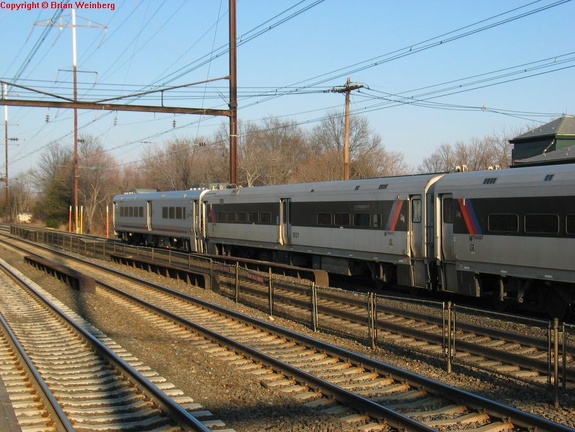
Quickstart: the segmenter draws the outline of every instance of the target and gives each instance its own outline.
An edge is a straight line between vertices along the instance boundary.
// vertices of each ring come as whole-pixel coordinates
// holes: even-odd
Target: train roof
[[[443,177],[435,186],[435,191],[439,193],[451,191],[457,194],[474,191],[474,194],[489,196],[495,194],[520,194],[543,195],[565,195],[566,188],[575,189],[575,164],[559,164],[554,165],[512,168],[497,170],[491,170],[451,173]]]
[[[125,201],[127,202],[132,201],[144,201],[160,199],[197,199],[209,189],[190,189],[192,190],[173,191],[151,192],[146,191],[141,193],[137,192],[132,192],[116,195],[113,200],[114,202]]]
[[[320,194],[325,195],[342,195],[354,193],[363,194],[376,192],[381,193],[385,192],[396,194],[422,192],[445,174],[419,174],[414,175],[360,179],[305,183],[249,187],[214,191],[206,195],[207,200],[210,196],[221,197],[229,196],[276,197],[284,194],[288,197],[309,195],[310,199]]]

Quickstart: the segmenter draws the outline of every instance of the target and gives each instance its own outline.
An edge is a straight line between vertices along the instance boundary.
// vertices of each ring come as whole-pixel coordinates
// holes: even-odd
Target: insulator
[[[172,127],[175,128],[176,126],[176,122],[175,118],[172,122]]]
[[[48,114],[47,113],[45,117],[45,121],[47,124],[50,120],[50,115]]]

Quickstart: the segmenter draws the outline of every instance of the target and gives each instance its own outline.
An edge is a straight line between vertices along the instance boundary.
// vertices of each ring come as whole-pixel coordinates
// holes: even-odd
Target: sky
[[[362,87],[351,93],[351,114],[366,117],[373,133],[381,137],[386,150],[404,153],[406,163],[415,169],[442,144],[453,144],[532,128],[565,115],[575,115],[575,0],[356,0],[237,0],[237,22],[238,120],[244,124],[261,122],[268,116],[294,122],[309,131],[329,113],[344,111],[345,95],[329,91],[343,87],[348,79]],[[78,2],[0,1],[0,31],[3,39],[0,54],[0,81],[5,82],[8,99],[54,101],[73,97],[73,62],[75,52],[79,100],[92,102],[117,97],[112,103],[227,109],[229,101],[228,72],[228,0],[124,0]],[[159,146],[173,139],[212,137],[229,123],[225,117],[81,110],[79,114],[79,134],[96,138],[121,165],[137,163],[145,146]],[[65,109],[9,106],[4,112],[4,124],[8,126],[9,178],[34,168],[39,157],[52,142],[73,146],[73,110]],[[72,7],[76,16],[76,44],[73,50]],[[0,174],[4,175],[6,160],[0,151]],[[162,93],[156,90],[168,87],[179,87]]]

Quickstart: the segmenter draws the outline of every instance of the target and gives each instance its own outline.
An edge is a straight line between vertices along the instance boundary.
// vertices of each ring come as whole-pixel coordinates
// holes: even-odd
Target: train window
[[[373,214],[372,217],[372,226],[375,228],[379,228],[381,225],[381,215],[379,214]]]
[[[216,216],[217,222],[225,222],[226,220],[226,213],[224,212],[218,212]]]
[[[331,218],[331,214],[329,213],[318,213],[317,216],[317,225],[323,226],[327,226],[332,225]]]
[[[552,214],[526,214],[525,217],[525,233],[532,233],[558,234],[559,230],[559,219],[558,215]]]
[[[451,198],[447,198],[443,199],[443,222],[446,223],[453,223],[453,213],[454,215],[453,206],[453,199]]]
[[[235,222],[236,220],[236,213],[234,212],[228,212],[227,215],[227,221],[230,222]]]
[[[167,219],[168,217],[168,208],[166,207],[162,207],[162,217],[163,219]]]
[[[258,223],[259,221],[259,214],[256,212],[250,212],[248,215],[248,221],[251,223]]]
[[[567,215],[566,218],[566,233],[570,235],[575,235],[575,215]]]
[[[518,232],[519,226],[519,216],[516,214],[488,214],[488,231],[491,232],[510,233],[514,233]]]
[[[175,215],[176,219],[183,219],[183,208],[181,207],[176,207],[176,213]]]
[[[138,216],[141,218],[145,217],[144,216],[144,209],[143,207],[139,207],[138,210]]]
[[[271,222],[272,218],[271,217],[271,213],[267,212],[262,212],[260,215],[260,222],[266,224],[272,223]]]
[[[133,211],[134,209],[133,207],[129,207],[128,210],[128,215],[129,217],[133,217],[134,215],[133,213],[135,212]]]
[[[175,217],[175,207],[169,207],[168,214],[169,219],[174,219]]]
[[[245,212],[239,212],[237,218],[238,222],[247,222],[247,213]]]
[[[412,222],[417,223],[421,223],[422,219],[422,204],[421,199],[414,199],[411,201],[412,205]]]
[[[338,213],[334,214],[334,225],[339,226],[349,226],[350,224],[350,215],[346,213]]]
[[[358,213],[354,214],[354,220],[353,222],[354,226],[359,227],[369,227],[370,225],[370,217],[369,213]]]

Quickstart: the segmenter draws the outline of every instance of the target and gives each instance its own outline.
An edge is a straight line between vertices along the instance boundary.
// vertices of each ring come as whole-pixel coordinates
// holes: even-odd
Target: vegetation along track
[[[177,331],[198,344],[207,344],[206,348],[239,369],[257,374],[266,385],[280,388],[309,405],[340,412],[347,422],[371,423],[368,427],[375,429],[378,421],[384,419],[388,425],[404,430],[433,430],[440,427],[455,430],[489,426],[491,430],[526,430],[530,428],[559,431],[571,429],[419,376],[374,360],[274,326],[188,297],[182,294],[148,284],[137,284],[136,279],[129,282],[114,282],[122,287],[114,293],[127,299],[129,293],[135,297],[129,299],[142,319],[148,314],[149,319],[166,320],[163,326],[164,331]],[[183,328],[189,328],[226,348],[219,348]],[[145,306],[154,312],[144,312],[135,302]],[[108,281],[100,286],[111,289]],[[83,270],[94,275],[96,270]],[[347,411],[351,406],[356,411]]]
[[[6,322],[4,333],[5,346],[9,335],[15,336],[31,362],[29,367],[37,371],[38,381],[44,388],[41,404],[32,405],[28,400],[23,408],[19,402],[15,403],[19,425],[26,430],[75,430],[79,431],[122,430],[188,430],[207,431],[211,430],[183,407],[193,410],[196,406],[163,378],[146,367],[57,300],[4,261],[0,260],[3,270],[0,274],[0,311]],[[21,382],[10,380],[7,389],[11,399],[18,400],[21,394]],[[5,357],[4,365],[10,365],[10,357]]]

